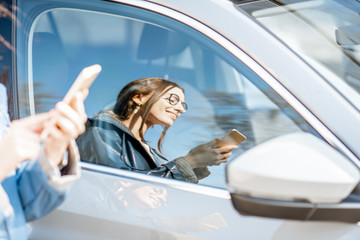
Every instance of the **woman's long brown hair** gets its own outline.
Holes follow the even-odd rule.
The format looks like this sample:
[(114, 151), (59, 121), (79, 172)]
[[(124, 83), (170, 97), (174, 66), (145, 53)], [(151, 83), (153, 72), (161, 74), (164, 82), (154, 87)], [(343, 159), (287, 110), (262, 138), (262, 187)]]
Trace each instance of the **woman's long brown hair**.
[[(169, 90), (176, 87), (180, 89), (184, 92), (184, 89), (175, 83), (161, 78), (153, 77), (151, 78), (144, 78), (135, 80), (129, 83), (119, 92), (113, 111), (120, 120), (127, 120), (135, 109), (137, 105), (132, 99), (134, 96), (139, 95), (147, 96), (151, 93), (151, 96), (147, 102), (140, 108), (139, 112), (139, 116), (143, 118), (139, 130), (139, 135), (142, 141), (146, 142), (143, 135), (142, 130), (145, 123), (149, 114), (151, 108), (155, 102), (156, 102)], [(164, 127), (163, 131), (158, 141), (158, 148), (161, 153), (162, 142), (167, 131), (168, 127)], [(137, 118), (132, 120), (132, 122), (135, 122)]]

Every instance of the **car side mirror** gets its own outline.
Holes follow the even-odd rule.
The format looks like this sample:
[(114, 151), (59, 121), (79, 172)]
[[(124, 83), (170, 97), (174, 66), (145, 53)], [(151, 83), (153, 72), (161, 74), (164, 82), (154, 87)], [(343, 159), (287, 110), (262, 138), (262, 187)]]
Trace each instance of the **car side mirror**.
[(292, 133), (264, 142), (244, 153), (228, 164), (227, 169), (227, 181), (234, 207), (242, 214), (276, 218), (304, 220), (323, 220), (353, 222), (360, 221), (360, 203), (348, 202), (339, 203), (349, 196), (360, 180), (359, 170), (352, 162), (319, 138), (307, 133)]

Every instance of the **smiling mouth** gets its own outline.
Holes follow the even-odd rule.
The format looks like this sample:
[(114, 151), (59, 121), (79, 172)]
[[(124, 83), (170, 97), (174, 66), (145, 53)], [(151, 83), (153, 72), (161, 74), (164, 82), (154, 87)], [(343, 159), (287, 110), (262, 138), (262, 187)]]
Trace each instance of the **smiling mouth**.
[(177, 115), (173, 113), (168, 111), (168, 112), (173, 120), (176, 120), (177, 119)]

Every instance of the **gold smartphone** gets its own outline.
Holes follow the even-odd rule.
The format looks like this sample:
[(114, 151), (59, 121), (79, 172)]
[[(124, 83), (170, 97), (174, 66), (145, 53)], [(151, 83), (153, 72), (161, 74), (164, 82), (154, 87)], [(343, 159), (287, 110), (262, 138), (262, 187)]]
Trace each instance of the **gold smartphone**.
[(246, 136), (241, 133), (235, 129), (232, 129), (231, 131), (227, 133), (224, 137), (222, 137), (220, 141), (217, 145), (217, 146), (222, 147), (220, 146), (231, 145), (238, 145), (240, 144), (247, 139)]
[[(100, 65), (99, 64), (95, 64), (85, 68), (82, 70), (70, 88), (63, 99), (63, 102), (70, 104), (71, 100), (75, 97), (76, 93), (84, 90), (85, 89), (89, 88), (98, 75), (101, 71), (102, 69)], [(47, 137), (49, 132), (48, 133), (48, 128), (45, 128), (42, 132), (40, 137), (43, 142)]]

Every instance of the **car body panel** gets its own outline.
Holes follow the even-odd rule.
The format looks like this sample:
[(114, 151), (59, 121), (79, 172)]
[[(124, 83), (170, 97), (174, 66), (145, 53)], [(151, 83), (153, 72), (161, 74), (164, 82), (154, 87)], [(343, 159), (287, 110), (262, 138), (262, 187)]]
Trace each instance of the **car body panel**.
[[(31, 231), (30, 239), (186, 239), (314, 239), (318, 240), (339, 239), (357, 239), (360, 234), (360, 227), (356, 224), (336, 222), (312, 222), (274, 219), (242, 215), (238, 214), (232, 205), (228, 190), (158, 178), (106, 167), (82, 163), (82, 178), (70, 188), (66, 201), (55, 211), (42, 219), (33, 222), (28, 226)], [(360, 128), (351, 126), (358, 126), (360, 122), (359, 110), (331, 85), (325, 78), (337, 77), (317, 72), (311, 65), (245, 14), (236, 9), (231, 1), (187, 0), (177, 1), (173, 0), (143, 1), (117, 0), (112, 3), (141, 8), (167, 16), (191, 27), (212, 39), (244, 63), (266, 82), (295, 109), (332, 145), (336, 147), (357, 165), (360, 154)], [(27, 70), (14, 66), (10, 72), (17, 71), (10, 79), (25, 76)], [(17, 104), (15, 100), (11, 110), (17, 114)], [(17, 46), (20, 51), (24, 51), (23, 46)], [(12, 59), (11, 63), (15, 66), (16, 60)], [(17, 99), (17, 95), (13, 94), (12, 98)], [(17, 80), (10, 82), (15, 85)], [(92, 3), (102, 1), (88, 1)]]
[[(82, 177), (71, 189), (65, 203), (61, 205), (59, 209), (42, 219), (38, 220), (31, 224), (32, 230), (31, 239), (65, 239), (115, 239), (119, 238), (126, 239), (217, 239), (221, 238), (232, 239), (300, 239), (340, 239), (345, 236), (355, 240), (360, 232), (359, 225), (329, 222), (311, 222), (269, 219), (249, 216), (241, 216), (234, 211), (228, 192), (203, 186), (171, 181), (158, 181), (154, 177), (130, 174), (126, 171), (104, 168), (100, 166), (95, 167), (83, 163)], [(157, 205), (151, 203), (154, 199), (146, 189), (154, 189), (156, 187), (166, 193), (166, 199)], [(132, 206), (123, 207), (126, 201), (132, 202)], [(100, 174), (101, 171), (112, 174)], [(134, 189), (143, 189), (138, 192)], [(147, 200), (150, 201), (144, 205)]]

